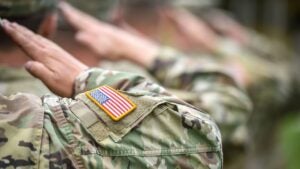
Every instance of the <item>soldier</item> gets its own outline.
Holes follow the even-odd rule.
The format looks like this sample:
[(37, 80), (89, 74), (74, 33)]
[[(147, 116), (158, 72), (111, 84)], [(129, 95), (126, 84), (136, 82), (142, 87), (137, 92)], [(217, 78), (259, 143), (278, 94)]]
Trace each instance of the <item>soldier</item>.
[(0, 168), (12, 167), (17, 168), (21, 167), (34, 168), (146, 168), (222, 168), (222, 161), (221, 138), (218, 128), (209, 116), (169, 94), (161, 87), (155, 84), (147, 82), (144, 78), (133, 74), (99, 69), (87, 69), (87, 66), (77, 60), (53, 43), (17, 24), (3, 19), (1, 26), (33, 61), (26, 62), (25, 68), (33, 75), (39, 78), (56, 94), (69, 97), (73, 94), (76, 99), (66, 99), (48, 95), (41, 99), (35, 96), (26, 94), (19, 94), (6, 97), (0, 96), (0, 135), (1, 139), (0, 150)]
[[(195, 79), (197, 78), (197, 83), (202, 84), (200, 83), (207, 84), (212, 84), (216, 83), (217, 84), (205, 91), (205, 95), (197, 94), (189, 94), (192, 96), (188, 99), (195, 98), (199, 104), (201, 99), (206, 100), (202, 104), (204, 105), (198, 104), (197, 106), (201, 108), (202, 107), (208, 111), (214, 110), (213, 111), (214, 116), (219, 117), (220, 124), (223, 126), (225, 135), (226, 135), (226, 140), (230, 139), (231, 140), (235, 140), (236, 137), (240, 137), (241, 129), (236, 130), (236, 124), (244, 123), (245, 121), (244, 115), (249, 111), (249, 107), (248, 99), (240, 92), (242, 91), (237, 90), (237, 86), (230, 80), (230, 78), (223, 73), (216, 73), (215, 70), (218, 72), (223, 70), (217, 70), (213, 67), (212, 73), (210, 75), (211, 79), (200, 79), (198, 75), (194, 77), (193, 75), (188, 75)], [(205, 99), (207, 98), (211, 98), (210, 96), (214, 95), (220, 93), (225, 100), (218, 100), (219, 97), (215, 97), (216, 101), (215, 100)], [(238, 114), (236, 119), (232, 119), (231, 114)], [(219, 115), (224, 112), (229, 114), (227, 116)], [(196, 70), (193, 74), (197, 74), (200, 70)], [(240, 144), (240, 139), (236, 141), (236, 144)], [(162, 54), (168, 57), (167, 53), (163, 52)], [(192, 80), (194, 84), (196, 84), (196, 81)], [(228, 87), (230, 92), (227, 91), (227, 85)], [(238, 131), (236, 132), (231, 132), (231, 130)], [(173, 56), (177, 55), (176, 51)], [(211, 71), (208, 67), (206, 70)], [(227, 123), (228, 120), (231, 120), (231, 122)], [(197, 93), (201, 93), (201, 91), (197, 91)], [(219, 86), (217, 83), (222, 83)], [(207, 63), (205, 62), (202, 64), (204, 65)], [(223, 94), (222, 92), (230, 94)], [(176, 61), (180, 63), (180, 60)], [(207, 65), (209, 67), (213, 65), (208, 65)], [(216, 77), (215, 81), (213, 79)], [(188, 81), (185, 82), (189, 83)]]
[[(197, 61), (191, 60), (185, 57), (180, 53), (172, 49), (161, 49), (159, 45), (148, 40), (128, 33), (117, 28), (99, 21), (79, 11), (67, 4), (61, 3), (60, 7), (66, 19), (71, 25), (78, 30), (77, 39), (81, 42), (85, 44), (96, 52), (101, 56), (110, 59), (117, 60), (122, 58), (127, 59), (136, 63), (147, 69), (155, 78), (165, 86), (169, 88), (180, 89), (187, 91), (191, 91), (187, 100), (193, 103), (193, 105), (206, 110), (211, 114), (221, 127), (223, 134), (223, 139), (227, 142), (235, 142), (238, 146), (246, 137), (240, 135), (244, 129), (242, 124), (245, 124), (246, 118), (251, 108), (251, 105), (247, 97), (238, 88), (233, 80), (225, 74), (222, 66), (216, 62), (204, 58)], [(81, 18), (82, 22), (77, 22), (77, 18)], [(117, 48), (114, 46), (120, 46)]]

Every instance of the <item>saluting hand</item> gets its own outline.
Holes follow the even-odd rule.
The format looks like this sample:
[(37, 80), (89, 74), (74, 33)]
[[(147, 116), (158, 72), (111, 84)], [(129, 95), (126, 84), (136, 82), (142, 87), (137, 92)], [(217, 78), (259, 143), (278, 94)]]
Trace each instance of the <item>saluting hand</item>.
[(100, 21), (76, 9), (70, 5), (64, 2), (60, 2), (60, 8), (67, 22), (71, 25), (78, 31), (76, 37), (77, 40), (82, 43), (101, 56), (111, 60), (127, 59), (137, 63), (143, 66), (150, 66), (155, 57), (158, 50), (158, 46), (147, 39), (131, 34), (116, 27)]
[(49, 40), (46, 39), (39, 35), (35, 34), (26, 28), (15, 23), (12, 23), (6, 20), (2, 20), (1, 25), (5, 31), (21, 48), (32, 60), (25, 64), (25, 68), (34, 76), (42, 80), (45, 85), (53, 92), (58, 95), (64, 97), (71, 97), (73, 90), (73, 84), (77, 75), (88, 67), (77, 60), (61, 48)]

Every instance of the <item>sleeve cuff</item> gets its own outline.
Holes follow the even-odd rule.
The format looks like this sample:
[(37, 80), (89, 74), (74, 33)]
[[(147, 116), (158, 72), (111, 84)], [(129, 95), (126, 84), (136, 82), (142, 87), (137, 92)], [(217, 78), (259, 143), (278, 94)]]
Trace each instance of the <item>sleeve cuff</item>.
[(74, 83), (73, 94), (73, 98), (77, 95), (86, 91), (89, 90), (88, 85), (89, 87), (88, 82), (90, 77), (93, 72), (98, 71), (102, 71), (102, 69), (96, 68), (91, 68), (89, 69), (88, 69), (80, 73), (76, 78)]

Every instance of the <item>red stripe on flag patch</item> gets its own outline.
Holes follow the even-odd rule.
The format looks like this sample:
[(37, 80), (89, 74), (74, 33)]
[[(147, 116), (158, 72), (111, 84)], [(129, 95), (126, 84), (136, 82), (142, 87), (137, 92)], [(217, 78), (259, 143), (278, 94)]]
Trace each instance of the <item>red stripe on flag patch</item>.
[(131, 112), (136, 108), (136, 105), (130, 100), (121, 94), (121, 93), (114, 89), (108, 86), (102, 86), (100, 87), (95, 89), (91, 91), (86, 92), (87, 97), (91, 100), (99, 107), (108, 115), (114, 120), (117, 121), (124, 117)]

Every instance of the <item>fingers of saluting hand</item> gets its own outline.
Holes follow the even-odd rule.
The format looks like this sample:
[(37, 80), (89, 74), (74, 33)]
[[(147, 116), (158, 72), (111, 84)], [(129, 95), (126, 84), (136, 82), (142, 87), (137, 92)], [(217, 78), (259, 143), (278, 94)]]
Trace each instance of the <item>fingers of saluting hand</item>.
[(40, 36), (35, 34), (26, 28), (15, 23), (12, 23), (6, 20), (2, 20), (1, 23), (1, 25), (6, 33), (25, 51), (29, 56), (30, 57), (35, 60), (39, 60), (40, 57), (42, 57), (41, 52), (42, 52), (41, 49), (42, 49), (49, 44), (48, 43), (47, 40), (46, 40)]
[(47, 80), (51, 80), (51, 78), (53, 74), (53, 72), (46, 67), (46, 66), (39, 62), (33, 61), (28, 61), (25, 65), (26, 70), (31, 74), (36, 77), (43, 81), (46, 85), (47, 83), (48, 85)]

